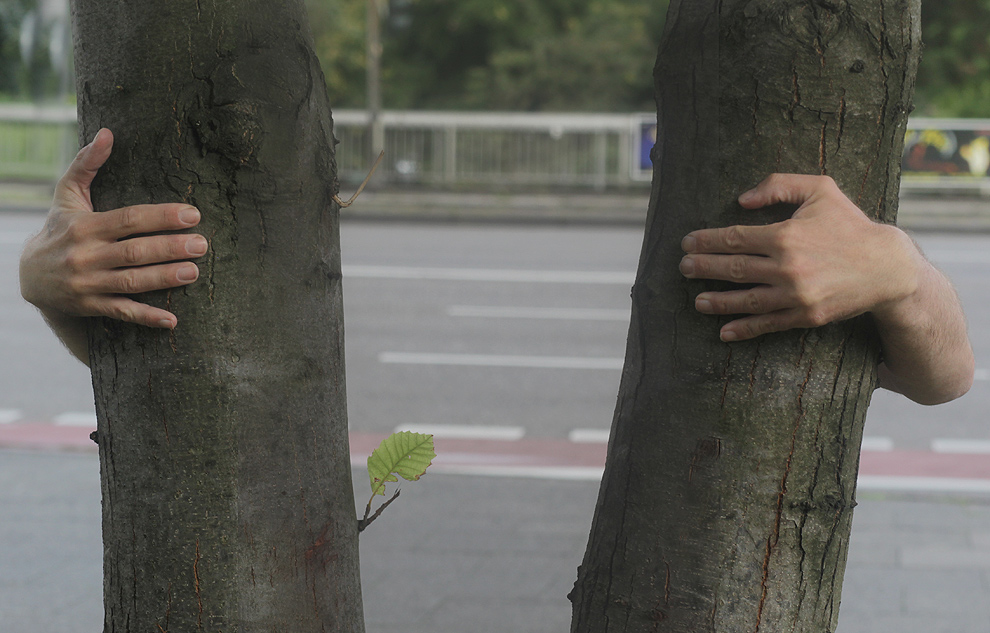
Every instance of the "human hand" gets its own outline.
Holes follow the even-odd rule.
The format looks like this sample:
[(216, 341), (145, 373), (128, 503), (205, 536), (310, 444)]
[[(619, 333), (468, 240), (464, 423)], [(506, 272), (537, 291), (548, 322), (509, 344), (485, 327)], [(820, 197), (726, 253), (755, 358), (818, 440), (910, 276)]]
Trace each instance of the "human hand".
[(755, 209), (777, 203), (801, 205), (790, 219), (766, 226), (739, 226), (693, 231), (681, 241), (685, 253), (679, 268), (687, 278), (709, 279), (756, 285), (747, 289), (699, 293), (694, 305), (699, 312), (715, 315), (746, 315), (722, 326), (720, 336), (723, 341), (744, 340), (787, 329), (815, 327), (868, 312), (884, 312), (916, 291), (924, 258), (907, 235), (895, 227), (873, 222), (842, 193), (831, 177), (775, 174), (738, 198), (741, 207)]
[(90, 194), (90, 186), (100, 167), (106, 162), (112, 150), (113, 136), (109, 130), (103, 128), (90, 143), (79, 152), (56, 187), (54, 201), (42, 231), (29, 240), (21, 257), (20, 280), (22, 297), (38, 307), (53, 326), (67, 317), (105, 316), (151, 327), (174, 328), (178, 319), (170, 312), (133, 300), (125, 295), (182, 286), (196, 281), (199, 271), (195, 263), (186, 260), (204, 255), (209, 247), (206, 238), (197, 234), (147, 235), (154, 233), (187, 229), (200, 223), (200, 211), (186, 204), (138, 205), (94, 214)]

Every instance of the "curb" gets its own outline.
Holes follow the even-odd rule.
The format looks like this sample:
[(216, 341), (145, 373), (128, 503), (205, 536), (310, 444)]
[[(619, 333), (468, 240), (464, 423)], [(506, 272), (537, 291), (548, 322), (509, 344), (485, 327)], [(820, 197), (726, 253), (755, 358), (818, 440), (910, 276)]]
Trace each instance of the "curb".
[[(511, 223), (643, 226), (649, 201), (649, 195), (620, 192), (612, 194), (595, 192), (577, 193), (502, 194), (494, 193), (398, 191), (368, 191), (363, 194), (354, 206), (341, 211), (341, 220), (374, 222), (395, 221), (447, 223)], [(898, 225), (907, 230), (926, 232), (990, 232), (990, 199), (978, 197), (940, 197), (905, 193), (901, 195)], [(44, 213), (49, 208), (53, 186), (46, 184), (0, 183), (0, 212)]]

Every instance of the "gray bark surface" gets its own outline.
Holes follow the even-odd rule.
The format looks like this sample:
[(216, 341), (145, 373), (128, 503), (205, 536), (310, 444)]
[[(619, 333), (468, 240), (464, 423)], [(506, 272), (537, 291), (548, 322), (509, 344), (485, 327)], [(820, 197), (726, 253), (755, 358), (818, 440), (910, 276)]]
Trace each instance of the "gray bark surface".
[(588, 547), (573, 594), (573, 632), (834, 632), (853, 510), (863, 421), (876, 380), (879, 347), (868, 316), (820, 328), (768, 335), (750, 342), (723, 344), (717, 332), (727, 319), (700, 315), (692, 305), (702, 290), (727, 288), (726, 284), (684, 279), (678, 270), (681, 237), (698, 228), (778, 222), (792, 215), (793, 206), (745, 212), (736, 197), (774, 171), (831, 175), (854, 202), (875, 219), (891, 223), (896, 215), (900, 156), (920, 49), (919, 2), (900, 0), (675, 0), (671, 5), (655, 71), (659, 123), (649, 215), (633, 298), (632, 321), (606, 467)]
[(93, 185), (94, 204), (99, 211), (140, 203), (187, 202), (202, 210), (201, 233), (210, 241), (209, 253), (200, 260), (201, 280), (190, 286), (145, 297), (179, 316), (174, 333), (96, 319), (89, 331), (103, 489), (105, 631), (363, 632), (355, 509), (352, 493), (345, 402), (340, 261), (332, 121), (322, 73), (313, 53), (302, 2), (191, 0), (148, 2), (102, 0), (72, 4), (81, 141), (88, 142), (100, 127), (110, 127), (116, 139), (113, 155)]

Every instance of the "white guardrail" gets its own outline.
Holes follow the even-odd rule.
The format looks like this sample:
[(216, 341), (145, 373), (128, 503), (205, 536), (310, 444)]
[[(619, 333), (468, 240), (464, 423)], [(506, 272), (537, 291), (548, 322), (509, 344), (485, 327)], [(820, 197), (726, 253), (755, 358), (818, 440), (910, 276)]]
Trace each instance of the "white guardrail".
[[(564, 186), (594, 189), (643, 187), (653, 175), (649, 155), (656, 133), (654, 113), (605, 114), (505, 113), (385, 111), (381, 116), (387, 158), (380, 169), (381, 181), (449, 187)], [(910, 122), (902, 164), (905, 188), (968, 190), (990, 193), (990, 119), (937, 119), (913, 118)], [(52, 107), (0, 104), (0, 179), (49, 180), (57, 178), (76, 150), (76, 114), (73, 106)], [(368, 170), (369, 112), (361, 110), (334, 111), (335, 133), (340, 140), (337, 157), (341, 181), (361, 182)]]

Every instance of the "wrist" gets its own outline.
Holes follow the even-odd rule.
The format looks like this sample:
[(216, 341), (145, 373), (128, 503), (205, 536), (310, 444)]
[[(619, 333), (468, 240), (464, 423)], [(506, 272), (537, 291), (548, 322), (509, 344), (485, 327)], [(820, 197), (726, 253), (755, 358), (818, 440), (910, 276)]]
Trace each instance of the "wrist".
[(935, 272), (931, 265), (924, 257), (915, 242), (903, 230), (891, 225), (876, 225), (883, 238), (882, 243), (888, 246), (880, 250), (878, 278), (881, 282), (879, 297), (870, 310), (879, 323), (907, 323), (916, 319), (920, 314), (918, 307), (924, 303), (922, 295), (927, 285), (927, 277)]

